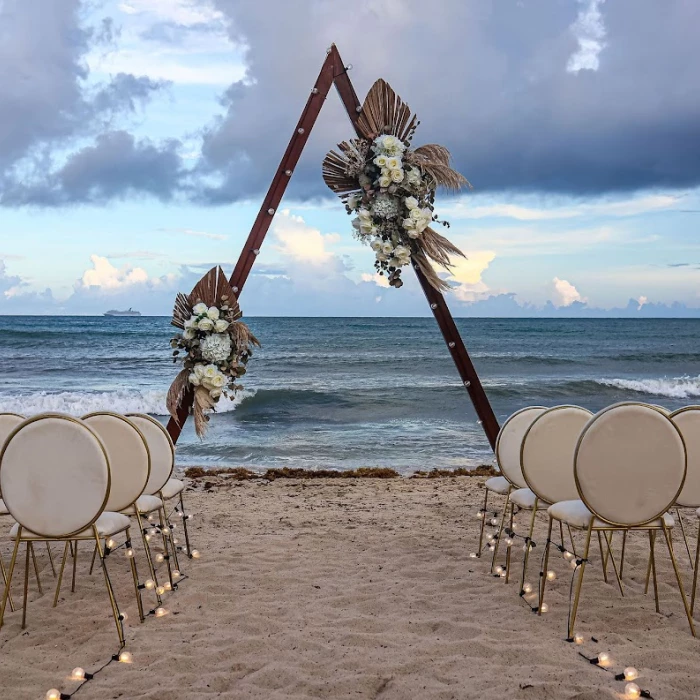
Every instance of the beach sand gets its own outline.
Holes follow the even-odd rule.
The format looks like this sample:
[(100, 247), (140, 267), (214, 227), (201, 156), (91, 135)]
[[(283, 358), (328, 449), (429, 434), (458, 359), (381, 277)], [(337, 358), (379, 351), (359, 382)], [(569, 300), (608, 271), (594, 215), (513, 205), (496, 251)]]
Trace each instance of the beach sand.
[[(188, 495), (194, 544), (203, 553), (200, 560), (182, 562), (187, 578), (166, 600), (167, 616), (138, 622), (126, 558), (118, 556), (109, 561), (119, 599), (127, 613), (127, 646), (135, 659), (131, 665), (112, 663), (79, 691), (78, 700), (114, 698), (170, 699), (251, 698), (261, 699), (344, 698), (392, 700), (618, 698), (626, 685), (579, 656), (609, 651), (615, 673), (632, 664), (641, 671), (639, 684), (658, 700), (680, 700), (700, 697), (700, 643), (691, 638), (667, 557), (658, 549), (661, 615), (655, 613), (653, 596), (642, 595), (647, 550), (643, 536), (630, 537), (625, 575), (627, 595), (623, 600), (614, 586), (603, 584), (597, 551), (587, 572), (577, 629), (587, 638), (582, 647), (564, 642), (571, 570), (559, 553), (550, 562), (559, 577), (548, 588), (549, 613), (538, 618), (518, 596), (517, 576), (509, 584), (488, 574), (488, 561), (468, 558), (475, 549), (484, 478), (235, 481), (215, 477), (197, 480)], [(90, 672), (105, 663), (118, 645), (101, 576), (87, 577), (88, 545), (84, 545), (75, 594), (65, 583), (58, 608), (51, 608), (53, 582), (44, 549), (37, 548), (46, 591), (40, 598), (32, 581), (27, 630), (20, 630), (21, 613), (8, 614), (0, 636), (0, 696), (3, 700), (40, 699), (54, 686), (69, 694), (78, 685), (67, 678), (76, 665)], [(691, 570), (676, 535), (677, 549), (688, 584)], [(542, 546), (536, 548), (530, 581), (534, 584)], [(20, 598), (22, 568), (14, 585), (16, 598)], [(1, 547), (7, 562), (10, 543), (5, 539)], [(143, 580), (146, 576), (143, 556), (139, 557)], [(522, 550), (516, 547), (514, 559), (521, 562)]]

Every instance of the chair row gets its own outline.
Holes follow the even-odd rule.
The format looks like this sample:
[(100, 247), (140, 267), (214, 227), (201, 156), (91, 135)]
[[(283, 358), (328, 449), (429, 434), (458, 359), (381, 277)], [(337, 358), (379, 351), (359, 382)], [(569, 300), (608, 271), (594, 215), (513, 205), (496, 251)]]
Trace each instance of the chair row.
[[(44, 540), (50, 551), (50, 543), (65, 543), (54, 600), (56, 606), (67, 559), (73, 558), (73, 591), (79, 542), (94, 543), (93, 567), (97, 559), (103, 572), (121, 647), (125, 643), (123, 627), (124, 615), (120, 612), (106, 565), (109, 554), (122, 549), (130, 564), (139, 618), (145, 620), (142, 591), (153, 591), (157, 605), (150, 613), (163, 614), (162, 597), (166, 591), (176, 589), (180, 573), (177, 542), (166, 506), (168, 500), (177, 502), (173, 510), (182, 517), (187, 557), (199, 556), (191, 547), (183, 498), (184, 482), (173, 478), (175, 448), (165, 427), (146, 414), (122, 415), (110, 412), (97, 412), (78, 418), (62, 414), (48, 413), (27, 418), (14, 414), (0, 414), (0, 514), (15, 520), (10, 530), (14, 545), (8, 570), (0, 556), (4, 588), (0, 610), (0, 627), (8, 604), (13, 611), (11, 585), (21, 543), (25, 544), (25, 577), (22, 628), (26, 625), (29, 558), (34, 557), (37, 580), (41, 592), (33, 544)], [(150, 577), (140, 581), (131, 534), (132, 525), (137, 525)], [(156, 565), (163, 562), (167, 568), (167, 580), (160, 585)], [(151, 542), (157, 536), (162, 544), (162, 552), (153, 553)]]
[[(657, 534), (661, 534), (669, 553), (691, 632), (695, 636), (693, 617), (700, 552), (700, 531), (696, 551), (691, 601), (686, 597), (672, 542), (672, 530), (677, 523), (669, 511), (674, 508), (682, 526), (681, 509), (692, 508), (700, 519), (700, 406), (689, 406), (670, 413), (661, 407), (628, 401), (605, 408), (596, 414), (578, 406), (528, 407), (510, 416), (499, 432), (495, 452), (501, 475), (486, 481), (480, 528), (478, 557), (483, 552), (487, 523), (499, 529), (488, 536), (485, 548), (492, 553), (491, 571), (510, 579), (513, 544), (522, 537), (524, 551), (519, 593), (528, 600), (538, 597), (535, 612), (546, 612), (545, 585), (557, 575), (547, 569), (552, 545), (579, 571), (566, 635), (572, 640), (585, 568), (588, 563), (593, 535), (597, 537), (605, 581), (610, 561), (621, 593), (626, 539), (629, 532), (643, 532), (649, 537), (650, 555), (647, 570), (647, 588), (652, 574), (657, 612), (659, 608), (654, 550)], [(537, 594), (526, 581), (537, 513), (547, 509), (548, 532)], [(516, 510), (530, 512), (529, 525), (525, 533), (516, 533), (513, 520)], [(619, 567), (612, 555), (612, 537), (614, 532), (622, 532), (622, 550)], [(501, 516), (489, 508), (489, 497), (505, 497)], [(585, 539), (582, 551), (577, 552), (572, 531), (583, 531)], [(505, 567), (496, 566), (502, 544), (506, 547)]]

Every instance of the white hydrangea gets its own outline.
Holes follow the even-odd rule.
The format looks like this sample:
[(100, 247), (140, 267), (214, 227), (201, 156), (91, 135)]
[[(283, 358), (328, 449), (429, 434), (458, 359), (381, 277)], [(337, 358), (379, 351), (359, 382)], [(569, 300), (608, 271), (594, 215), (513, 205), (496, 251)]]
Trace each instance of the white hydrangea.
[(213, 363), (223, 362), (230, 356), (232, 345), (230, 336), (225, 333), (213, 333), (202, 339), (200, 346), (201, 355), (206, 360)]
[(393, 218), (398, 216), (401, 212), (400, 200), (396, 197), (388, 194), (378, 194), (375, 198), (372, 205), (372, 214), (381, 218)]

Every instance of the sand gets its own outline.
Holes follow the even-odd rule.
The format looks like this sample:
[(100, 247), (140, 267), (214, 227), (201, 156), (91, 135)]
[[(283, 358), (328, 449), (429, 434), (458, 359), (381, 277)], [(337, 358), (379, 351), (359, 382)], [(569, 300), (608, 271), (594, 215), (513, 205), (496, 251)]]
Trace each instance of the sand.
[[(579, 656), (610, 651), (615, 673), (632, 664), (642, 672), (639, 684), (659, 700), (700, 697), (700, 643), (690, 636), (667, 556), (658, 556), (662, 615), (654, 613), (653, 597), (642, 595), (647, 550), (641, 536), (630, 539), (624, 600), (614, 586), (604, 584), (597, 557), (588, 568), (578, 627), (587, 640), (581, 647), (564, 642), (571, 571), (559, 554), (550, 565), (560, 576), (549, 587), (550, 612), (538, 618), (517, 595), (518, 584), (489, 576), (487, 561), (468, 558), (475, 547), (483, 478), (318, 480), (230, 481), (217, 476), (205, 492), (203, 479), (186, 495), (194, 514), (193, 538), (203, 557), (182, 566), (189, 577), (165, 601), (169, 614), (139, 625), (125, 557), (109, 561), (119, 598), (129, 617), (126, 633), (134, 664), (111, 664), (78, 692), (78, 700), (114, 698), (170, 699), (251, 698), (262, 699), (343, 698), (392, 700), (618, 698), (626, 685)], [(87, 577), (87, 555), (80, 561), (76, 593), (64, 588), (58, 608), (51, 608), (53, 582), (45, 553), (38, 552), (47, 591), (39, 598), (33, 583), (26, 631), (20, 630), (20, 613), (9, 614), (0, 635), (0, 697), (7, 700), (40, 699), (53, 686), (67, 693), (77, 686), (67, 678), (78, 664), (90, 672), (104, 663), (118, 646), (101, 577)], [(678, 549), (686, 577), (690, 581), (688, 560)], [(9, 543), (4, 539), (1, 550), (7, 558)]]

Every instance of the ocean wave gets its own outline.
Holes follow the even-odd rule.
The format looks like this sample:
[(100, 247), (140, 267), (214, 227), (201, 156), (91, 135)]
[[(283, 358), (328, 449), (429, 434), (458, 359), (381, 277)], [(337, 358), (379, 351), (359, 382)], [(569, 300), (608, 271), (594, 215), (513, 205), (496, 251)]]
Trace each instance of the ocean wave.
[[(145, 413), (156, 416), (168, 415), (165, 407), (167, 391), (157, 390), (117, 390), (100, 392), (37, 392), (12, 395), (8, 394), (0, 395), (0, 412), (13, 412), (28, 416), (46, 412), (57, 412), (80, 416), (90, 412), (107, 410), (122, 413)], [(217, 412), (222, 413), (233, 411), (244, 400), (255, 395), (255, 390), (242, 390), (233, 401), (222, 398), (217, 406)]]
[(684, 399), (700, 396), (700, 376), (696, 377), (685, 377), (654, 379), (618, 379), (618, 378), (598, 380), (601, 385), (643, 394), (679, 399)]

